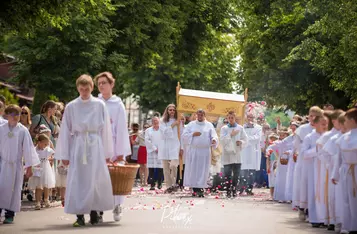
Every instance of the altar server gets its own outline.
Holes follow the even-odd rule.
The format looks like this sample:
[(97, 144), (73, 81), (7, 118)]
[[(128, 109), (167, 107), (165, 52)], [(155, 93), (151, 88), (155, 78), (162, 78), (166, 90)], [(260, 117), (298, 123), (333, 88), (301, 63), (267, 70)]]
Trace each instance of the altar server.
[(81, 75), (76, 82), (77, 89), (80, 96), (68, 104), (65, 110), (58, 141), (56, 147), (55, 154), (55, 158), (62, 161), (64, 165), (69, 165), (67, 179), (67, 186), (65, 202), (65, 212), (71, 214), (77, 214), (77, 220), (73, 225), (77, 227), (85, 226), (84, 214), (90, 214), (90, 222), (96, 225), (99, 221), (98, 211), (104, 211), (113, 209), (113, 194), (111, 181), (107, 164), (114, 155), (112, 127), (110, 121), (110, 117), (104, 102), (96, 98), (91, 95), (94, 86), (92, 78), (88, 75)]
[(5, 210), (5, 217), (4, 224), (11, 224), (14, 220), (15, 212), (20, 212), (21, 202), (21, 189), (23, 184), (24, 172), (24, 163), (26, 170), (26, 176), (31, 178), (32, 172), (32, 166), (40, 164), (39, 158), (32, 143), (32, 139), (26, 127), (19, 123), (21, 112), (21, 108), (15, 105), (9, 105), (5, 110), (5, 114), (8, 121), (7, 123), (0, 126), (0, 215), (3, 209)]
[[(334, 185), (328, 176), (329, 181), (328, 186), (328, 214), (329, 218), (328, 221), (329, 225), (328, 230), (334, 230), (337, 232), (341, 232), (342, 208), (342, 191), (341, 184)], [(338, 120), (333, 120), (334, 129), (336, 129), (337, 133), (331, 137), (323, 146), (320, 152), (324, 154), (325, 160), (327, 164), (328, 171), (328, 175), (331, 177), (333, 173), (333, 170), (336, 164), (338, 149), (338, 147), (336, 143), (337, 139), (341, 137), (341, 135), (347, 132), (345, 126), (344, 128), (345, 116), (344, 118), (345, 113), (343, 111), (337, 119)], [(337, 110), (332, 117), (333, 119), (335, 114), (338, 114)]]
[(158, 189), (162, 189), (163, 175), (163, 169), (162, 162), (163, 161), (158, 158), (158, 153), (160, 149), (160, 145), (162, 142), (162, 134), (159, 126), (160, 122), (159, 118), (155, 116), (155, 117), (152, 118), (152, 127), (148, 128), (145, 132), (145, 141), (147, 152), (147, 166), (149, 169), (149, 184), (151, 184), (151, 186), (150, 190), (155, 190), (155, 184), (157, 181), (158, 185)]
[(319, 162), (317, 158), (317, 141), (321, 136), (321, 135), (327, 131), (328, 127), (328, 119), (323, 115), (321, 116), (316, 116), (313, 121), (315, 129), (314, 131), (306, 136), (303, 142), (301, 149), (301, 154), (303, 158), (304, 162), (303, 169), (303, 173), (306, 173), (307, 184), (307, 188), (306, 192), (307, 194), (307, 198), (308, 218), (313, 227), (320, 227), (325, 221), (318, 215), (316, 201), (315, 199), (324, 199), (319, 196), (319, 189), (317, 185), (319, 171), (317, 170)]
[(324, 111), (324, 115), (328, 118), (328, 127), (329, 131), (323, 134), (317, 141), (317, 146), (318, 156), (317, 160), (318, 162), (318, 166), (317, 170), (319, 171), (318, 177), (319, 181), (317, 181), (318, 187), (319, 196), (325, 199), (320, 199), (316, 201), (317, 205), (318, 215), (323, 219), (325, 224), (328, 225), (328, 230), (334, 230), (334, 224), (330, 219), (331, 217), (329, 213), (329, 201), (328, 196), (329, 184), (331, 172), (329, 172), (329, 166), (330, 160), (329, 153), (323, 150), (324, 145), (331, 139), (331, 137), (338, 133), (338, 129), (336, 127), (338, 122), (337, 121), (338, 116), (344, 111), (341, 110), (337, 110), (333, 111)]
[(204, 191), (203, 189), (208, 187), (209, 172), (211, 163), (211, 146), (217, 147), (218, 141), (218, 137), (215, 130), (213, 124), (205, 120), (205, 111), (200, 108), (197, 112), (197, 120), (189, 123), (185, 128), (183, 135), (184, 141), (188, 141), (188, 149), (187, 154), (185, 160), (185, 165), (184, 186), (187, 186), (193, 188), (193, 196), (197, 195), (200, 197), (204, 197)]
[[(127, 120), (125, 108), (123, 103), (120, 97), (113, 95), (113, 89), (115, 84), (115, 80), (112, 74), (108, 72), (104, 72), (97, 75), (94, 80), (100, 92), (99, 97), (105, 104), (109, 113), (110, 121), (111, 125), (112, 133), (114, 156), (111, 160), (115, 163), (125, 164), (125, 157), (131, 154), (131, 148), (129, 140), (129, 134), (127, 128)], [(121, 196), (117, 195), (119, 196), (114, 196), (114, 202), (113, 219), (118, 222), (122, 216), (122, 212), (125, 196)], [(101, 212), (99, 219), (100, 223), (102, 220), (102, 214)]]
[(237, 195), (237, 191), (238, 179), (240, 174), (241, 164), (241, 151), (248, 142), (248, 138), (243, 127), (236, 122), (236, 115), (234, 111), (230, 111), (227, 116), (229, 123), (221, 128), (220, 135), (220, 139), (222, 147), (223, 154), (222, 155), (222, 162), (224, 166), (224, 175), (226, 180), (227, 192), (227, 197), (230, 198), (231, 196), (236, 197)]
[(310, 108), (309, 113), (308, 120), (309, 118), (309, 123), (307, 123), (298, 128), (295, 135), (293, 159), (296, 160), (294, 175), (293, 192), (293, 207), (299, 207), (299, 216), (300, 220), (305, 221), (306, 219), (305, 209), (307, 208), (307, 173), (303, 169), (304, 163), (303, 156), (301, 153), (301, 146), (303, 141), (306, 136), (314, 130), (313, 125), (313, 121), (316, 116), (321, 116), (323, 112), (318, 106), (314, 106)]
[(244, 129), (248, 137), (248, 143), (244, 149), (243, 148), (241, 153), (242, 161), (242, 168), (241, 177), (240, 181), (245, 182), (241, 187), (240, 192), (241, 194), (245, 190), (248, 195), (253, 195), (253, 187), (255, 175), (256, 171), (260, 171), (261, 159), (261, 150), (260, 143), (262, 132), (262, 127), (254, 123), (254, 118), (253, 114), (247, 114), (247, 122), (244, 126)]
[[(352, 108), (346, 112), (345, 117), (345, 124), (347, 128), (351, 130), (343, 135), (337, 140), (338, 150), (338, 157), (337, 164), (333, 173), (332, 178), (332, 182), (335, 184), (340, 182), (342, 186), (343, 196), (343, 204), (342, 227), (345, 230), (355, 234), (357, 233), (357, 181), (357, 172), (356, 174), (357, 166), (357, 108)], [(340, 168), (340, 175), (338, 172), (337, 168)]]

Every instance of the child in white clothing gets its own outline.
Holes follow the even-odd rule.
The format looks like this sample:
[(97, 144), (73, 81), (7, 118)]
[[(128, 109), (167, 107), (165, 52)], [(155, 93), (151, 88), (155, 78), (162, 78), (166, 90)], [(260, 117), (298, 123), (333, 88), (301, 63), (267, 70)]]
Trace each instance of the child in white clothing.
[(42, 207), (41, 206), (42, 190), (44, 193), (44, 197), (45, 207), (50, 207), (49, 198), (49, 189), (54, 188), (55, 186), (55, 176), (51, 167), (50, 161), (53, 161), (53, 157), (54, 151), (49, 146), (50, 140), (45, 134), (40, 134), (37, 138), (37, 142), (36, 151), (40, 159), (41, 163), (33, 168), (33, 176), (29, 180), (29, 185), (30, 189), (35, 189), (36, 204), (35, 209), (38, 210)]

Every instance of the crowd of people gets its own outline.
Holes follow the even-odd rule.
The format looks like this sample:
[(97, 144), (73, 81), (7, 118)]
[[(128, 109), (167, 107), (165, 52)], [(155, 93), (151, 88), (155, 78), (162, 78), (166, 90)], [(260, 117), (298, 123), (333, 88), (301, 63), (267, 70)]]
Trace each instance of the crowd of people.
[[(246, 113), (245, 122), (242, 126), (234, 111), (229, 111), (223, 121), (218, 120), (212, 123), (206, 120), (206, 111), (200, 108), (190, 116), (179, 114), (174, 104), (169, 104), (163, 114), (155, 113), (151, 120), (144, 124), (141, 132), (139, 124), (132, 124), (132, 132), (128, 132), (126, 113), (122, 100), (112, 92), (116, 81), (110, 72), (99, 73), (93, 80), (89, 75), (81, 75), (76, 82), (79, 97), (67, 104), (48, 101), (41, 108), (41, 114), (32, 117), (29, 108), (6, 104), (6, 100), (0, 100), (0, 130), (0, 192), (6, 196), (0, 196), (0, 210), (5, 209), (5, 224), (13, 223), (15, 213), (20, 211), (21, 197), (24, 181), (28, 179), (29, 190), (35, 190), (36, 208), (50, 207), (50, 200), (61, 200), (66, 212), (78, 216), (74, 226), (79, 227), (85, 225), (84, 215), (89, 213), (91, 225), (103, 222), (103, 211), (113, 210), (113, 219), (118, 222), (121, 218), (125, 196), (113, 196), (108, 164), (123, 166), (128, 162), (140, 164), (138, 175), (142, 187), (148, 186), (152, 190), (164, 188), (166, 193), (174, 193), (180, 189), (190, 188), (193, 196), (204, 197), (206, 188), (212, 191), (224, 190), (228, 199), (240, 195), (253, 195), (253, 187), (270, 187), (271, 199), (282, 203), (292, 203), (293, 208), (298, 210), (300, 219), (311, 223), (313, 227), (327, 226), (329, 230), (343, 231), (353, 233), (357, 231), (357, 189), (355, 168), (357, 161), (357, 143), (356, 139), (357, 117), (357, 109), (353, 108), (347, 111), (335, 110), (330, 106), (325, 106), (323, 110), (316, 106), (310, 108), (308, 117), (294, 116), (289, 126), (284, 127), (277, 118), (277, 126), (274, 130), (266, 123), (250, 112)], [(100, 93), (97, 98), (91, 94), (96, 85)], [(209, 182), (213, 176), (213, 185)]]
[(325, 227), (329, 230), (339, 233), (357, 233), (357, 199), (356, 192), (357, 186), (355, 169), (357, 162), (357, 108), (355, 107), (345, 112), (341, 110), (334, 110), (330, 107), (323, 110), (318, 105), (310, 108), (309, 114), (306, 119), (296, 115), (290, 125), (291, 135), (285, 129), (280, 131), (278, 135), (272, 134), (268, 136), (269, 145), (266, 150), (269, 183), (272, 197), (275, 201), (292, 203), (293, 208), (298, 210), (300, 221), (310, 222), (313, 228)]

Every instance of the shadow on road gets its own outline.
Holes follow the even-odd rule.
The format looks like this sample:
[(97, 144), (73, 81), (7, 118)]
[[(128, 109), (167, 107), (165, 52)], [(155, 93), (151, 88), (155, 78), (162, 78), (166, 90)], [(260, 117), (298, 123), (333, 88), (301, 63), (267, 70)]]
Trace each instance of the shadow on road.
[(113, 221), (114, 222), (106, 222), (96, 225), (92, 225), (88, 223), (83, 227), (77, 228), (78, 227), (73, 227), (71, 223), (66, 224), (46, 225), (40, 228), (30, 228), (26, 229), (26, 231), (31, 232), (39, 232), (58, 231), (68, 231), (88, 229), (103, 228), (109, 228), (118, 227), (122, 226), (118, 223)]

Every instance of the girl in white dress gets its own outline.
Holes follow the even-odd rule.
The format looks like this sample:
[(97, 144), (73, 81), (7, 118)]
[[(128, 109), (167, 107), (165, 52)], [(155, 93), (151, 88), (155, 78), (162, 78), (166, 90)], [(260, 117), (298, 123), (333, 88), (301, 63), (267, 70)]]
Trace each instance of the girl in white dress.
[(53, 157), (54, 151), (49, 146), (50, 140), (45, 134), (39, 134), (37, 140), (36, 151), (39, 157), (41, 163), (33, 168), (33, 176), (29, 180), (29, 185), (30, 189), (35, 189), (36, 204), (35, 209), (38, 210), (41, 208), (41, 204), (40, 204), (42, 196), (42, 192), (44, 192), (44, 202), (46, 208), (50, 207), (49, 198), (49, 189), (54, 188), (55, 186), (55, 176), (51, 167), (51, 162), (53, 162)]

